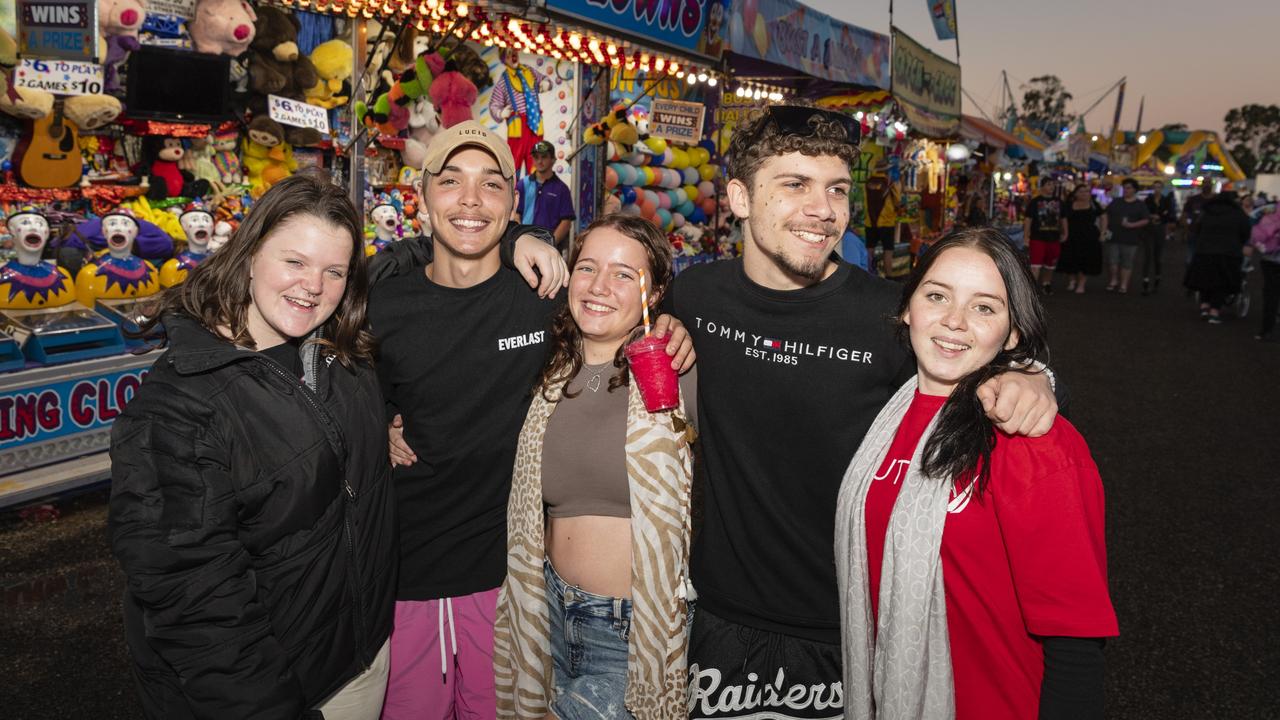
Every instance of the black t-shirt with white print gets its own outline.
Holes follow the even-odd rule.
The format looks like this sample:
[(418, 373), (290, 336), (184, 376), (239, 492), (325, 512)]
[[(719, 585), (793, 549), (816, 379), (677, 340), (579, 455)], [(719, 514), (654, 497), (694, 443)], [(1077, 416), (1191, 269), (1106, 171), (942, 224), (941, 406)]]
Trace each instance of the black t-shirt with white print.
[(475, 286), (461, 289), (441, 286), (426, 278), (422, 267), (380, 281), (371, 292), (368, 318), (379, 344), (376, 366), (385, 398), (403, 415), (406, 440), (419, 459), (414, 465), (394, 470), (401, 554), (398, 600), (423, 600), (464, 595), (499, 587), (506, 573), (506, 512), (517, 440), (526, 415), (532, 389), (548, 356), (547, 330), (556, 302), (539, 298), (517, 272), (504, 266), (491, 278)]
[(834, 274), (813, 286), (795, 291), (772, 291), (749, 280), (739, 259), (694, 266), (677, 277), (669, 295), (669, 309), (689, 328), (698, 356), (698, 414), (706, 477), (705, 516), (693, 549), (692, 577), (702, 607), (730, 621), (798, 637), (839, 644), (839, 620), (834, 558), (834, 520), (837, 495), (845, 470), (880, 408), (916, 368), (905, 347), (894, 337), (892, 317), (902, 288), (842, 262)]

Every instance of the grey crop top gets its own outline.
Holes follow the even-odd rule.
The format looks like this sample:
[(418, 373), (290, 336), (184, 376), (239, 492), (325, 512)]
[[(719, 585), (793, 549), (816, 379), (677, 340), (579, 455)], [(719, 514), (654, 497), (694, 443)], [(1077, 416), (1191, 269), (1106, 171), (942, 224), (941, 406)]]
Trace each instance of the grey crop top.
[[(593, 366), (585, 365), (569, 385), (569, 392), (581, 392), (576, 397), (563, 399), (548, 420), (542, 454), (542, 481), (544, 501), (549, 515), (558, 518), (590, 515), (629, 518), (631, 514), (625, 460), (626, 415), (628, 388), (621, 387), (612, 392), (608, 391), (609, 379), (617, 372), (611, 363)], [(696, 425), (696, 369), (681, 377), (680, 384), (686, 411)], [(592, 378), (599, 372), (598, 386)]]

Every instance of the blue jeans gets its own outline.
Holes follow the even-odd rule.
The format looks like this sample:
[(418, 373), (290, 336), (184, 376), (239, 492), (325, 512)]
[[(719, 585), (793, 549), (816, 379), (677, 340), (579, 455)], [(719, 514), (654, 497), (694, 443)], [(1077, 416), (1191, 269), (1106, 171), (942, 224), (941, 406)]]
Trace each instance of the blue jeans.
[(549, 561), (544, 561), (544, 573), (550, 616), (551, 651), (554, 663), (554, 697), (550, 708), (560, 720), (629, 720), (633, 717), (625, 708), (628, 662), (628, 639), (631, 622), (631, 600), (588, 593), (569, 584), (558, 575)]

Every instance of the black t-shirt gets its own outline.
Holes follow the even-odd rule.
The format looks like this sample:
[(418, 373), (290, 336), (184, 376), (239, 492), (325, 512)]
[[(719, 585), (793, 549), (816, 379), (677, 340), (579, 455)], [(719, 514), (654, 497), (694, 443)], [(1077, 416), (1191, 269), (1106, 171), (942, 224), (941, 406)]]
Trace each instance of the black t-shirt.
[(1025, 212), (1030, 221), (1030, 235), (1028, 239), (1033, 239), (1043, 241), (1059, 241), (1061, 236), (1061, 214), (1062, 203), (1056, 198), (1037, 195), (1027, 205)]
[(278, 363), (296, 377), (301, 378), (303, 374), (303, 367), (300, 352), (300, 342), (295, 340), (285, 342), (260, 351)]
[(688, 327), (698, 354), (698, 416), (707, 477), (704, 520), (693, 549), (692, 576), (701, 604), (712, 613), (741, 624), (831, 643), (839, 643), (839, 618), (834, 556), (834, 520), (837, 495), (845, 470), (876, 415), (895, 390), (916, 371), (913, 360), (893, 335), (893, 320), (901, 287), (843, 263), (832, 276), (809, 288), (783, 292), (762, 287), (747, 279), (741, 259), (694, 266), (678, 276), (669, 295), (671, 311)]
[(506, 574), (506, 509), (518, 436), (525, 418), (533, 386), (547, 358), (547, 327), (556, 303), (539, 298), (516, 271), (502, 267), (494, 277), (468, 289), (447, 288), (429, 281), (420, 267), (377, 283), (370, 297), (370, 325), (380, 344), (376, 365), (386, 399), (403, 415), (406, 441), (419, 458), (413, 466), (397, 468), (393, 474), (398, 505), (401, 557), (398, 599), (423, 600), (469, 594), (498, 587)]

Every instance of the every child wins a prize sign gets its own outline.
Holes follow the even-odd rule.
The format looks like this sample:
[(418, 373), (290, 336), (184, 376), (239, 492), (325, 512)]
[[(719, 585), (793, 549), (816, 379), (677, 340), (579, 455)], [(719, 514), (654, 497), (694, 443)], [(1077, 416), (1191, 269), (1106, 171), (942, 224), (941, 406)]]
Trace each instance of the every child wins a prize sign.
[(311, 128), (328, 135), (330, 131), (328, 112), (325, 108), (299, 101), (274, 95), (269, 95), (269, 117), (282, 124), (298, 127)]
[(670, 141), (692, 145), (697, 144), (701, 137), (704, 110), (704, 106), (699, 103), (662, 99), (655, 99), (652, 103), (650, 113), (650, 135)]
[(101, 93), (103, 89), (103, 67), (95, 63), (65, 60), (39, 59), (24, 58), (14, 72), (15, 86), (19, 88), (38, 89), (47, 91), (56, 95), (80, 95)]

